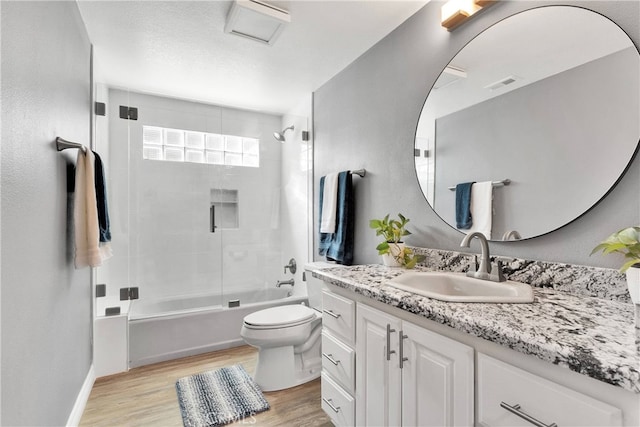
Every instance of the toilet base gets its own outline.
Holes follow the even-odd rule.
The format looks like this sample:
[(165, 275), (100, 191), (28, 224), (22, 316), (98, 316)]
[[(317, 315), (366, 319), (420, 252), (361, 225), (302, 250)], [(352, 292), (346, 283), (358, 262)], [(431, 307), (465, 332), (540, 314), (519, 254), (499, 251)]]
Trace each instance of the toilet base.
[(254, 379), (263, 391), (276, 391), (300, 385), (319, 377), (321, 369), (321, 358), (307, 360), (303, 363), (301, 354), (294, 354), (294, 346), (283, 346), (275, 348), (262, 348), (259, 352), (255, 372)]

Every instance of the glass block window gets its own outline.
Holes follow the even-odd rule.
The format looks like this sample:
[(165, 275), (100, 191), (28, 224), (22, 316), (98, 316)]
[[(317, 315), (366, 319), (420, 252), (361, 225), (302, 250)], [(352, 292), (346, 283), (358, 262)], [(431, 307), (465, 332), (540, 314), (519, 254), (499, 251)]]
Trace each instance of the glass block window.
[(259, 139), (232, 135), (226, 135), (151, 126), (143, 126), (143, 158), (149, 160), (155, 160), (179, 162), (204, 163), (208, 164), (253, 167), (259, 167)]

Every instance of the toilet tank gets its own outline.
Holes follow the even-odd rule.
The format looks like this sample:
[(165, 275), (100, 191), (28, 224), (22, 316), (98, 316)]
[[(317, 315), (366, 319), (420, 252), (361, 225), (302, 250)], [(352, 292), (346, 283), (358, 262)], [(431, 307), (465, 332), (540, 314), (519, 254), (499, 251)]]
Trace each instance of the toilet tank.
[(308, 294), (309, 304), (310, 307), (321, 312), (322, 310), (322, 291), (326, 286), (323, 280), (313, 277), (312, 271), (316, 269), (335, 267), (342, 267), (341, 265), (318, 261), (319, 262), (312, 262), (305, 264), (304, 268)]

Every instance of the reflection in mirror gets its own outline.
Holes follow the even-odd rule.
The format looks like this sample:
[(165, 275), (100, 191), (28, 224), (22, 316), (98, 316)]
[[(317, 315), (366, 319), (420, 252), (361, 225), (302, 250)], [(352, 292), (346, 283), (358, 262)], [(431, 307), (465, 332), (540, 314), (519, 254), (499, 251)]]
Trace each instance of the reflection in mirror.
[[(586, 9), (567, 6), (546, 6), (516, 14), (487, 29), (464, 47), (443, 71), (428, 96), (418, 122), (415, 144), (415, 167), (420, 186), (429, 204), (445, 222), (456, 228), (456, 217), (468, 213), (477, 218), (470, 228), (459, 230), (466, 233), (480, 230), (492, 240), (526, 239), (548, 233), (567, 224), (586, 212), (608, 193), (625, 171), (637, 150), (640, 133), (640, 56), (632, 41), (617, 25), (605, 17)], [(495, 182), (493, 186), (472, 185), (466, 197), (459, 184), (490, 182)], [(501, 185), (503, 180), (510, 180), (510, 185)]]

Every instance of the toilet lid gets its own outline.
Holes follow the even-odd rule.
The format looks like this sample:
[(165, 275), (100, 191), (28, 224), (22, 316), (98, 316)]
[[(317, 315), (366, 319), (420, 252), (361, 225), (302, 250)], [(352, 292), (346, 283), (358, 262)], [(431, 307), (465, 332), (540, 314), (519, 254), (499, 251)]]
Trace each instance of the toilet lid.
[(309, 322), (316, 317), (315, 311), (303, 305), (286, 305), (266, 309), (255, 312), (248, 315), (244, 318), (244, 323), (246, 327), (263, 328), (274, 328), (294, 326)]

